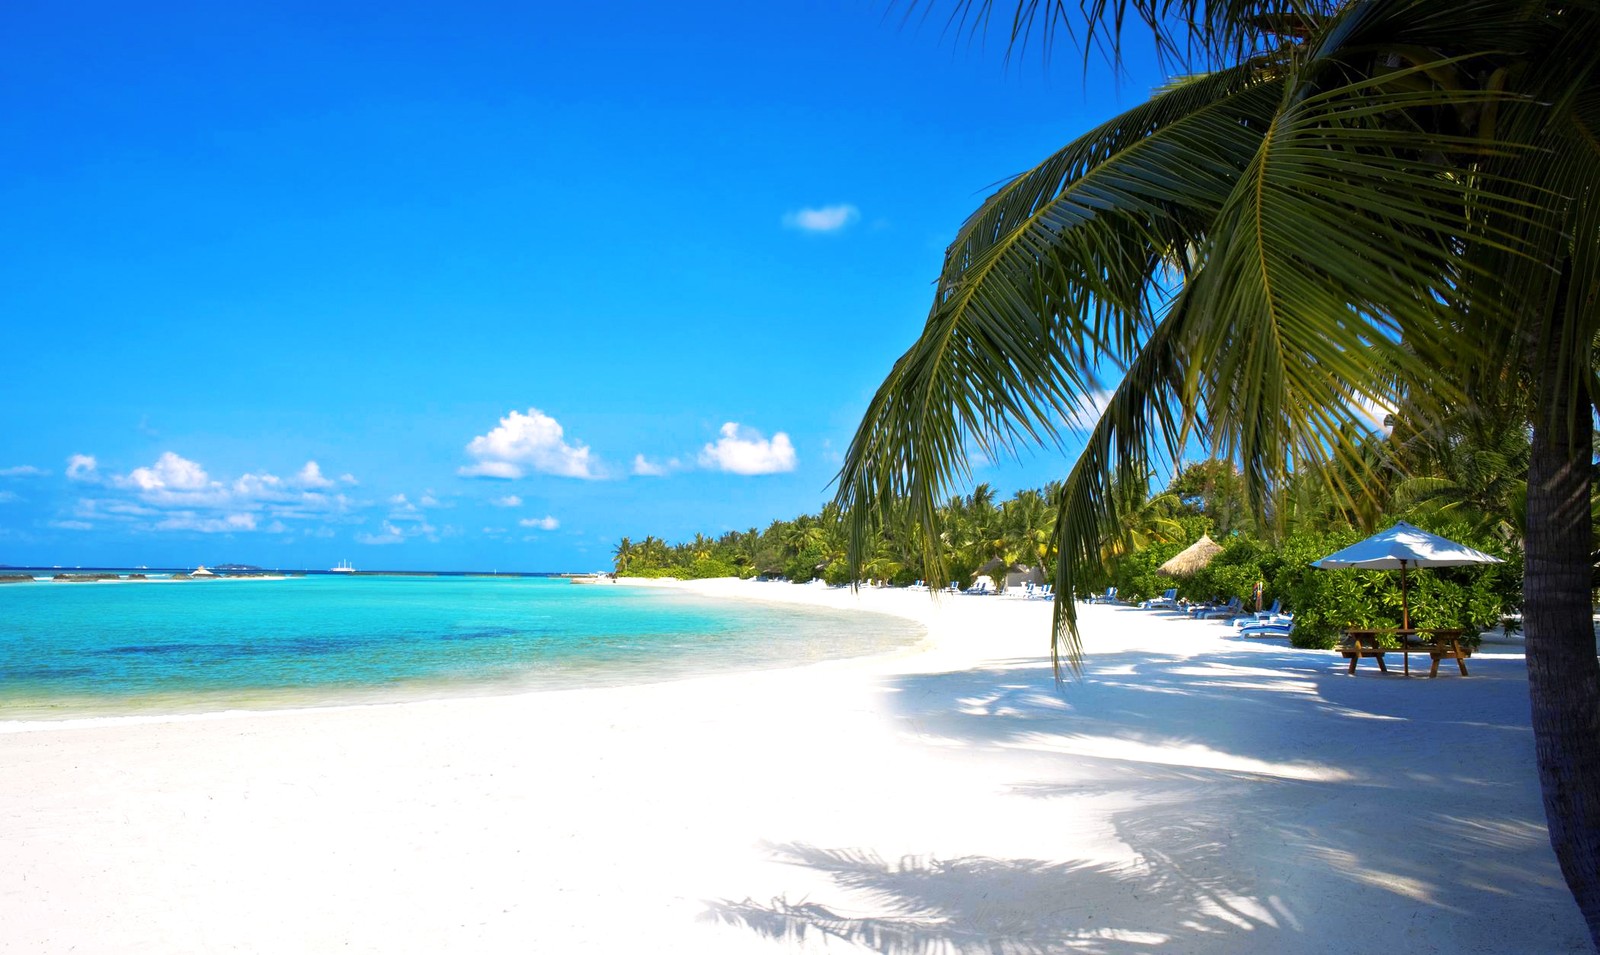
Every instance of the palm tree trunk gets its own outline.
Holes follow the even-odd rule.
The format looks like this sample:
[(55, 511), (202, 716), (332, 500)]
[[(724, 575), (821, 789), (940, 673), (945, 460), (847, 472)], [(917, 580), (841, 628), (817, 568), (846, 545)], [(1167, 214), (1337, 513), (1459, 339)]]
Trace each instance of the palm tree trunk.
[(1526, 650), (1536, 756), (1550, 839), (1564, 876), (1588, 924), (1594, 944), (1600, 950), (1600, 671), (1591, 616), (1590, 555), (1592, 533), (1589, 506), (1591, 486), (1592, 435), (1589, 399), (1581, 387), (1574, 387), (1551, 346), (1540, 370), (1529, 471), (1524, 585)]

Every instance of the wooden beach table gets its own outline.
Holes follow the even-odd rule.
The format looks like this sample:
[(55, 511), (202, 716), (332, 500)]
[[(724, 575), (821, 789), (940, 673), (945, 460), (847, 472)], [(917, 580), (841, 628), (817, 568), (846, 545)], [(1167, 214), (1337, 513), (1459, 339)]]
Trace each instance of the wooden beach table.
[[(1366, 657), (1374, 658), (1381, 672), (1388, 673), (1384, 658), (1385, 653), (1400, 652), (1403, 656), (1404, 675), (1409, 676), (1409, 656), (1410, 652), (1427, 653), (1432, 659), (1429, 678), (1437, 677), (1440, 661), (1447, 658), (1455, 660), (1462, 676), (1469, 676), (1465, 661), (1470, 652), (1462, 649), (1460, 639), (1464, 634), (1464, 630), (1449, 628), (1410, 629), (1391, 628), (1387, 629), (1350, 629), (1346, 631), (1346, 640), (1339, 650), (1350, 661), (1347, 673), (1354, 674), (1359, 659)], [(1378, 645), (1380, 635), (1396, 635), (1401, 647), (1397, 650), (1387, 650)]]

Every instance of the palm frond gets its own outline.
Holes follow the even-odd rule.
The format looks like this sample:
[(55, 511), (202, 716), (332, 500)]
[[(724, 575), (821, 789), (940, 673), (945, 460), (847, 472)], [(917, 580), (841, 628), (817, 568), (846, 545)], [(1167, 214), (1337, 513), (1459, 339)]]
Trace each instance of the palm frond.
[[(1311, 33), (1317, 23), (1339, 7), (1334, 0), (1096, 0), (1017, 0), (1014, 6), (997, 4), (992, 0), (956, 0), (944, 21), (945, 32), (978, 40), (999, 32), (1006, 43), (1008, 58), (1025, 56), (1035, 51), (1048, 60), (1054, 48), (1063, 40), (1084, 54), (1102, 53), (1118, 59), (1129, 28), (1148, 33), (1165, 62), (1184, 64), (1242, 58), (1245, 53)], [(902, 4), (908, 18), (920, 11), (926, 19), (937, 5), (929, 0), (907, 0)]]
[[(966, 479), (969, 442), (988, 455), (1008, 453), (1020, 442), (1059, 442), (1062, 431), (1101, 386), (1098, 367), (1134, 352), (1152, 323), (1148, 309), (1169, 254), (1198, 242), (1209, 219), (1227, 196), (1280, 92), (1251, 65), (1181, 86), (1087, 134), (1000, 190), (964, 225), (947, 254), (940, 290), (922, 334), (895, 366), (869, 406), (839, 476), (838, 502), (853, 515), (852, 541), (862, 540), (868, 518), (885, 501), (904, 500), (934, 540), (934, 509), (954, 481)], [(927, 552), (927, 579), (943, 578), (936, 549)]]

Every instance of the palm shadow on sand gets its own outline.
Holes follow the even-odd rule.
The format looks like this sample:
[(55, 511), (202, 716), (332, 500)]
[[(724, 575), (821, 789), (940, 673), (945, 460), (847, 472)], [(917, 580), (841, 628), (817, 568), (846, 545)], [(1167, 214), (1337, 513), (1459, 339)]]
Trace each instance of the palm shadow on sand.
[(982, 669), (895, 677), (886, 683), (892, 714), (925, 743), (987, 752), (1037, 755), (996, 765), (1042, 767), (1040, 775), (1003, 781), (1011, 798), (1059, 801), (1065, 814), (1086, 797), (1134, 792), (1136, 806), (1108, 814), (1107, 825), (1137, 861), (1111, 865), (1076, 859), (911, 856), (888, 862), (870, 847), (828, 848), (802, 844), (769, 846), (774, 858), (825, 876), (838, 896), (709, 902), (706, 917), (788, 943), (829, 938), (883, 953), (1021, 955), (1074, 952), (1116, 954), (1156, 951), (1338, 951), (1359, 949), (1362, 930), (1406, 947), (1443, 951), (1504, 950), (1506, 926), (1517, 926), (1517, 951), (1587, 951), (1585, 930), (1554, 866), (1533, 777), (1522, 661), (1511, 657), (1477, 657), (1470, 681), (1346, 675), (1332, 654), (1259, 646), (1204, 657), (1134, 653), (1095, 656), (1084, 680), (1058, 691), (1048, 667), (1035, 660), (1004, 661)]

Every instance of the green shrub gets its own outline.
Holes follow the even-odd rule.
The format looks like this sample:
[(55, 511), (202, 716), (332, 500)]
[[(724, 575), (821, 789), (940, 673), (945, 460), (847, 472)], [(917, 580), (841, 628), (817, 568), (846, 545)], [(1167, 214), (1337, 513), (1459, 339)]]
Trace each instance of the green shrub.
[[(1379, 629), (1398, 628), (1403, 618), (1399, 571), (1319, 570), (1309, 564), (1366, 536), (1352, 530), (1328, 533), (1292, 535), (1279, 548), (1282, 560), (1271, 585), (1295, 615), (1295, 629), (1309, 644), (1321, 644), (1351, 627)], [(1493, 540), (1475, 539), (1469, 527), (1426, 528), (1508, 560), (1505, 564), (1415, 570), (1408, 573), (1409, 618), (1413, 627), (1431, 628), (1461, 627), (1468, 632), (1463, 642), (1476, 645), (1479, 631), (1499, 624), (1502, 615), (1521, 607), (1521, 558)], [(1381, 645), (1398, 646), (1392, 638), (1384, 638)]]
[(853, 579), (849, 573), (848, 561), (843, 559), (831, 562), (822, 573), (823, 580), (830, 586), (839, 586), (851, 583)]
[(1291, 646), (1304, 649), (1330, 650), (1336, 647), (1342, 638), (1342, 631), (1328, 624), (1301, 625), (1298, 620), (1289, 638)]
[(731, 562), (710, 557), (698, 558), (681, 571), (685, 579), (697, 579), (731, 577), (738, 575), (735, 567)]
[[(1146, 599), (1174, 586), (1188, 599), (1238, 598), (1253, 608), (1253, 588), (1258, 579), (1264, 583), (1263, 604), (1278, 600), (1295, 616), (1294, 646), (1330, 649), (1348, 628), (1397, 629), (1402, 621), (1400, 579), (1398, 571), (1325, 571), (1311, 566), (1312, 562), (1367, 537), (1357, 530), (1345, 530), (1291, 534), (1275, 546), (1237, 534), (1219, 542), (1224, 548), (1210, 563), (1191, 577), (1176, 580), (1156, 574), (1154, 570), (1187, 544), (1156, 545), (1119, 559), (1109, 575), (1126, 600)], [(1479, 631), (1499, 625), (1504, 615), (1521, 610), (1522, 555), (1474, 532), (1470, 527), (1442, 525), (1424, 528), (1507, 560), (1505, 564), (1417, 570), (1408, 573), (1410, 621), (1417, 628), (1459, 627), (1468, 631), (1463, 643), (1477, 644)], [(1399, 645), (1390, 637), (1384, 644)]]
[(820, 550), (816, 548), (807, 548), (796, 555), (785, 564), (783, 573), (792, 583), (807, 583), (818, 576), (818, 566), (823, 563), (823, 556)]

